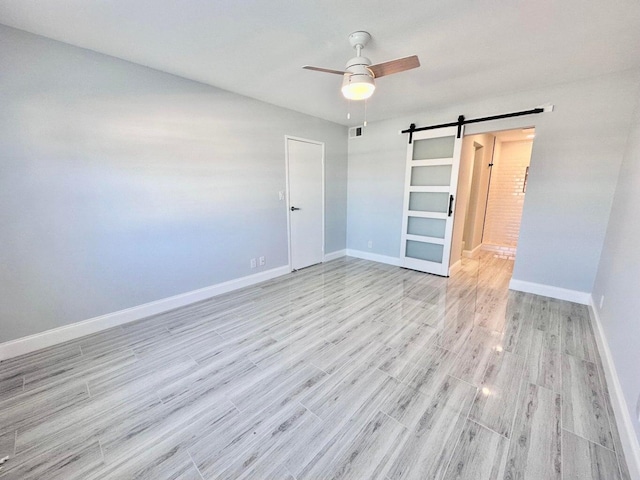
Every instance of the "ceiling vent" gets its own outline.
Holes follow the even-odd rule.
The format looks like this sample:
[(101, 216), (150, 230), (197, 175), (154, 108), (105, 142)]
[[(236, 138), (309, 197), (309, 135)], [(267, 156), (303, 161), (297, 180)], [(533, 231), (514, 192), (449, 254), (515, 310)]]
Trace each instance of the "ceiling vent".
[(357, 137), (361, 137), (363, 133), (363, 126), (357, 126), (349, 128), (349, 139), (355, 138)]

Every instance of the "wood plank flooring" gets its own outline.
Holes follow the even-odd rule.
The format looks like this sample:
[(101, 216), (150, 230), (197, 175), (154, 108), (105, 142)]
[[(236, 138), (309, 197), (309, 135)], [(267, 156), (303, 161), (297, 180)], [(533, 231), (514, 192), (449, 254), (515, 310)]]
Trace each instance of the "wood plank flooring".
[(324, 479), (565, 479), (629, 479), (587, 307), (508, 290), (513, 262), (485, 252), (478, 260), (464, 259), (462, 271), (448, 279), (352, 258), (339, 259), (248, 288), (0, 363), (0, 457), (10, 457), (0, 470), (0, 479)]

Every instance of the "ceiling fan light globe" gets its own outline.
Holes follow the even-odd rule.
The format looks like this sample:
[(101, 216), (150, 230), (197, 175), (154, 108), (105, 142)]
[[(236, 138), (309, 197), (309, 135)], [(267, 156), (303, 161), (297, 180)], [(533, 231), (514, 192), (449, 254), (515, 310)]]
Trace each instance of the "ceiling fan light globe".
[(371, 97), (375, 89), (375, 83), (372, 77), (365, 75), (351, 75), (351, 77), (343, 82), (342, 91), (344, 98), (351, 100), (364, 100)]

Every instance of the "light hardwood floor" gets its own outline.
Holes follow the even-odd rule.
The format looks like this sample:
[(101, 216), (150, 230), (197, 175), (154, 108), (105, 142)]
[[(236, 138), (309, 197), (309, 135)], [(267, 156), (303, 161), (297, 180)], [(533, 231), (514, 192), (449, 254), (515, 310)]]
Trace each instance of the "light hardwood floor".
[(629, 480), (587, 307), (533, 295), (507, 291), (513, 262), (485, 254), (478, 260), (465, 259), (462, 271), (448, 279), (351, 258), (339, 259), (226, 295), (0, 363), (0, 457), (10, 456), (0, 472), (1, 479), (312, 479), (331, 478), (370, 479), (608, 479)]

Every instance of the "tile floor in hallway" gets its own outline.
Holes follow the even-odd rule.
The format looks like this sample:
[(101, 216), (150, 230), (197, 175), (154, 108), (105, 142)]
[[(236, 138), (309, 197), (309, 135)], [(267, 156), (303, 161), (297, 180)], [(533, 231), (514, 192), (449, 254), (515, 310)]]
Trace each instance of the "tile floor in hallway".
[(485, 253), (479, 260), (464, 259), (462, 270), (448, 279), (348, 257), (319, 265), (255, 286), (0, 363), (0, 457), (10, 456), (0, 472), (0, 479), (324, 479), (590, 479), (629, 480), (587, 308), (583, 306), (507, 290), (513, 263)]

